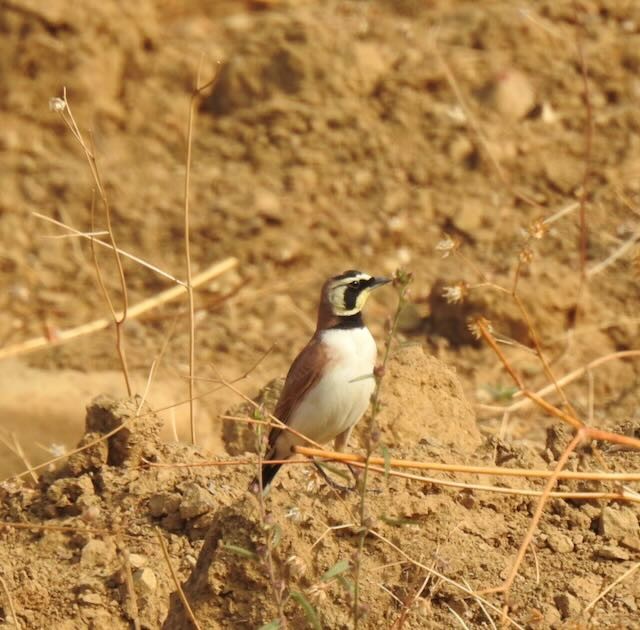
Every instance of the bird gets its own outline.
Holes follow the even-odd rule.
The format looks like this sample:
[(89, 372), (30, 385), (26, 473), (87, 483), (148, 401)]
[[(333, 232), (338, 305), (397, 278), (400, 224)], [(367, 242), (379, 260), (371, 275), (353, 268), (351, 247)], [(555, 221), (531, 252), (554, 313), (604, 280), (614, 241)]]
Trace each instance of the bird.
[[(293, 430), (321, 445), (334, 441), (335, 451), (344, 451), (353, 429), (367, 409), (375, 387), (374, 371), (377, 353), (375, 340), (363, 320), (362, 311), (371, 293), (392, 280), (384, 277), (375, 277), (357, 270), (348, 270), (325, 281), (321, 290), (315, 333), (290, 366), (274, 412), (275, 417)], [(266, 459), (286, 460), (293, 455), (292, 447), (305, 443), (304, 438), (275, 425), (270, 431)], [(255, 478), (250, 486), (253, 491), (266, 493), (282, 464), (278, 463), (264, 463), (260, 472), (261, 479)]]

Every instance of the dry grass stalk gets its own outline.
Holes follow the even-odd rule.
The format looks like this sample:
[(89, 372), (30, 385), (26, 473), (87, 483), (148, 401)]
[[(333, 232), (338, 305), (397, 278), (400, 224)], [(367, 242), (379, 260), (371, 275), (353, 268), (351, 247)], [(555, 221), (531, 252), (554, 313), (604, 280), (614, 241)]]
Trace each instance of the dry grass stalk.
[[(103, 330), (109, 326), (112, 320), (108, 318), (101, 318), (70, 329), (58, 331), (53, 339), (45, 336), (38, 337), (10, 346), (0, 349), (0, 359), (26, 354), (45, 348), (55, 347), (75, 338)], [(140, 302), (128, 308), (128, 319), (136, 319), (147, 312), (179, 297), (184, 293), (184, 286), (174, 286)], [(238, 263), (237, 259), (231, 257), (217, 263), (193, 277), (192, 288), (202, 285), (235, 267)]]
[(380, 368), (376, 373), (376, 386), (371, 401), (371, 414), (369, 418), (367, 429), (366, 454), (362, 477), (360, 481), (360, 496), (359, 517), (361, 530), (358, 547), (354, 562), (354, 583), (353, 610), (354, 630), (358, 630), (361, 613), (359, 600), (360, 590), (359, 582), (361, 567), (361, 560), (369, 527), (366, 511), (366, 496), (370, 459), (373, 451), (378, 445), (380, 438), (380, 433), (377, 424), (377, 416), (380, 406), (380, 399), (385, 371), (390, 356), (391, 346), (395, 338), (401, 313), (406, 303), (407, 292), (412, 279), (411, 275), (398, 270), (395, 275), (393, 281), (398, 293), (398, 303), (385, 344), (385, 351)]
[(129, 552), (124, 543), (120, 535), (117, 539), (119, 549), (122, 562), (122, 568), (124, 572), (130, 610), (129, 612), (133, 622), (135, 630), (140, 630), (141, 628), (139, 613), (130, 560), (129, 559)]
[[(496, 606), (468, 587), (455, 581), (429, 566), (417, 560), (403, 550), (384, 536), (375, 530), (371, 529), (369, 533), (383, 542), (415, 566), (438, 578), (449, 585), (461, 591), (478, 602), (497, 613), (502, 614), (502, 611)], [(507, 616), (505, 620), (512, 625), (520, 630), (524, 630), (523, 627)]]
[(585, 613), (595, 606), (600, 600), (604, 597), (614, 588), (623, 581), (630, 577), (634, 572), (640, 569), (640, 561), (632, 566), (609, 585), (594, 598), (585, 608), (583, 612)]
[[(612, 353), (598, 358), (556, 380), (558, 386), (564, 386), (591, 372), (596, 368), (612, 360), (620, 360), (628, 358), (635, 358), (640, 357), (640, 350), (629, 350)], [(490, 411), (505, 412), (510, 414), (529, 407), (533, 405), (533, 399), (527, 399), (525, 400), (520, 400), (508, 406), (504, 407), (496, 405), (477, 405), (478, 408)], [(543, 397), (553, 392), (556, 388), (556, 384), (549, 384), (533, 393), (539, 397)], [(513, 395), (513, 398), (521, 398), (526, 395), (520, 390)]]
[(32, 466), (15, 434), (11, 433), (7, 436), (3, 435), (4, 431), (0, 429), (0, 442), (5, 445), (6, 448), (22, 461), (26, 469), (26, 471), (31, 477), (35, 484), (38, 482), (38, 478)]
[(196, 630), (202, 630), (185, 595), (173, 566), (164, 540), (161, 532), (157, 527), (155, 530), (157, 539), (160, 545), (164, 559), (169, 569), (169, 571), (179, 597), (191, 622)]
[(590, 427), (586, 425), (574, 415), (565, 412), (550, 404), (540, 397), (534, 395), (525, 388), (522, 380), (512, 367), (500, 349), (484, 321), (478, 319), (476, 323), (477, 329), (482, 337), (494, 350), (505, 368), (520, 388), (525, 396), (530, 398), (546, 411), (562, 420), (577, 430), (573, 439), (565, 449), (559, 459), (555, 469), (556, 474), (548, 479), (533, 516), (531, 522), (518, 551), (516, 558), (511, 567), (508, 576), (500, 586), (482, 591), (485, 592), (497, 592), (504, 593), (506, 606), (508, 606), (509, 593), (534, 533), (537, 527), (552, 489), (555, 484), (571, 453), (582, 443), (593, 439), (602, 440), (625, 445), (633, 448), (640, 449), (640, 440)]
[[(548, 478), (554, 475), (553, 471), (537, 469), (473, 466), (454, 464), (445, 464), (437, 462), (426, 462), (393, 458), (386, 459), (379, 457), (372, 456), (368, 459), (370, 464), (380, 466), (388, 465), (392, 467), (411, 468), (445, 472), (533, 478)], [(614, 482), (631, 481), (640, 481), (640, 473), (617, 473), (573, 471), (564, 471), (559, 474), (560, 479), (610, 481)], [(305, 456), (323, 458), (329, 461), (334, 461), (346, 463), (361, 464), (366, 463), (366, 458), (356, 453), (343, 453), (303, 446), (295, 446), (294, 451)]]
[[(112, 244), (101, 240), (96, 237), (99, 235), (108, 234), (108, 232), (92, 232), (88, 233), (77, 230), (69, 225), (37, 212), (31, 212), (32, 216), (53, 224), (67, 230), (72, 234), (67, 235), (51, 236), (47, 238), (59, 238), (75, 236), (87, 239), (93, 243), (108, 249), (113, 250), (114, 249)], [(185, 283), (167, 272), (137, 256), (134, 255), (120, 248), (116, 248), (118, 253), (122, 256), (131, 260), (136, 263), (153, 271), (161, 276), (166, 278), (178, 284), (186, 287)]]
[(0, 576), (0, 585), (1, 585), (6, 597), (8, 605), (16, 630), (20, 630), (20, 624), (17, 617), (16, 611), (11, 593), (6, 582), (2, 576)]
[[(64, 107), (57, 110), (61, 118), (78, 142), (82, 148), (104, 210), (107, 229), (119, 279), (122, 304), (121, 312), (117, 313), (109, 293), (103, 281), (101, 268), (98, 263), (94, 245), (92, 240), (92, 251), (94, 259), (94, 264), (98, 282), (110, 311), (115, 326), (116, 340), (116, 348), (128, 393), (132, 393), (124, 344), (123, 331), (124, 324), (127, 318), (128, 304), (128, 293), (122, 260), (117, 248), (111, 220), (111, 210), (106, 191), (103, 184), (94, 149), (85, 140), (76, 122), (68, 102), (65, 87), (63, 94)], [(95, 231), (93, 224), (94, 220), (95, 194), (94, 190), (91, 208), (91, 232)]]

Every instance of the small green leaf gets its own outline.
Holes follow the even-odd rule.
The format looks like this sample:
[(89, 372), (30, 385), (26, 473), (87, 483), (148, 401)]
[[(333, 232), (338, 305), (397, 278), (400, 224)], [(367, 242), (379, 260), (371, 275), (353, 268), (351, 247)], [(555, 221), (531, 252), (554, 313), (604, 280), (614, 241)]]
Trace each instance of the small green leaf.
[(258, 555), (251, 551), (239, 546), (227, 543), (222, 543), (222, 548), (235, 554), (244, 557), (252, 559), (257, 559)]
[(281, 626), (280, 625), (280, 621), (277, 619), (269, 622), (261, 626), (258, 630), (279, 630)]
[(382, 446), (382, 451), (384, 459), (384, 476), (385, 484), (389, 485), (388, 484), (389, 480), (390, 464), (391, 459), (389, 450), (386, 446)]
[(355, 586), (353, 581), (343, 575), (339, 575), (337, 580), (345, 591), (351, 596), (353, 597), (355, 590)]
[(273, 525), (270, 543), (272, 548), (277, 547), (281, 540), (282, 536), (282, 529), (277, 523)]
[(340, 560), (329, 569), (324, 574), (321, 579), (323, 581), (328, 581), (344, 572), (348, 570), (350, 566), (348, 560)]
[(310, 625), (315, 630), (320, 630), (322, 628), (319, 617), (315, 609), (303, 594), (298, 591), (291, 591), (290, 594), (293, 599), (301, 606)]

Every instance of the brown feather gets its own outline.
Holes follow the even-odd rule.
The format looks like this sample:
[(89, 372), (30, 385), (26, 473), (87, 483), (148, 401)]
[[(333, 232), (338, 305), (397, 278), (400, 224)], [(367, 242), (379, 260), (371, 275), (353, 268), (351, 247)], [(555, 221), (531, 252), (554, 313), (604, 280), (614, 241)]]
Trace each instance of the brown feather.
[[(293, 362), (286, 377), (285, 383), (277, 404), (274, 415), (285, 424), (288, 424), (295, 410), (308, 391), (318, 382), (329, 358), (317, 333)], [(283, 429), (273, 427), (269, 436), (269, 446), (274, 447), (277, 438)]]

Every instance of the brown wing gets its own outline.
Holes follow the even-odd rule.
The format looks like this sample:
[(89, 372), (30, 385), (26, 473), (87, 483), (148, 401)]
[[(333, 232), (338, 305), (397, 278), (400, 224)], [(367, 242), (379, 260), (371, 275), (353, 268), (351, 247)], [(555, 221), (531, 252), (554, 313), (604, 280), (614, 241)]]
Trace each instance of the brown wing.
[[(285, 383), (277, 404), (274, 415), (285, 424), (289, 424), (290, 418), (301, 400), (310, 389), (317, 383), (328, 360), (328, 357), (319, 338), (313, 337), (293, 362), (286, 377)], [(273, 447), (278, 436), (282, 430), (275, 427), (271, 430), (269, 437), (269, 446)]]

